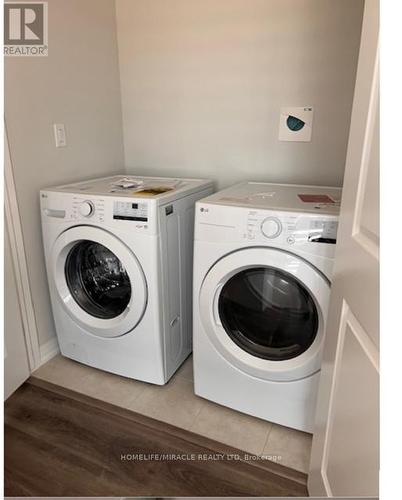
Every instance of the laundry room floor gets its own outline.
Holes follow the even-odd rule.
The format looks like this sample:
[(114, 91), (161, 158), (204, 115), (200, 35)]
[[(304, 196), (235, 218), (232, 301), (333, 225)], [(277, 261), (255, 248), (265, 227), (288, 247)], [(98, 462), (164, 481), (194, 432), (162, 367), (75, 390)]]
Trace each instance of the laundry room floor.
[(254, 455), (270, 457), (278, 463), (298, 471), (307, 473), (308, 469), (311, 449), (311, 435), (243, 414), (200, 398), (193, 393), (192, 359), (190, 356), (166, 386), (157, 386), (125, 378), (86, 366), (58, 355), (34, 372), (33, 376), (60, 386), (176, 426), (241, 450)]

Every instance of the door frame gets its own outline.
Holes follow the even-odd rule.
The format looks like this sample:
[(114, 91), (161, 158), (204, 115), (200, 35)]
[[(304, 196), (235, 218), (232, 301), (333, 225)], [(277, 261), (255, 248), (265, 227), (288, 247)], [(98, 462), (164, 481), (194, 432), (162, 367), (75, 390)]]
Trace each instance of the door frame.
[(5, 220), (9, 232), (12, 260), (17, 286), (17, 294), (19, 300), (29, 366), (31, 372), (40, 366), (41, 362), (38, 333), (33, 303), (24, 242), (19, 209), (12, 164), (6, 128), (6, 124), (4, 124), (4, 203)]

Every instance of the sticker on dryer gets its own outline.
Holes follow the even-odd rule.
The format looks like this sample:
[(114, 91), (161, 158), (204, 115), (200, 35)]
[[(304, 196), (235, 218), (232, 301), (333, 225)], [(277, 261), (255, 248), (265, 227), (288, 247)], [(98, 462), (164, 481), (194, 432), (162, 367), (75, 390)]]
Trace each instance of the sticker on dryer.
[(300, 200), (306, 203), (320, 203), (331, 204), (335, 204), (336, 202), (326, 194), (297, 194), (300, 199)]

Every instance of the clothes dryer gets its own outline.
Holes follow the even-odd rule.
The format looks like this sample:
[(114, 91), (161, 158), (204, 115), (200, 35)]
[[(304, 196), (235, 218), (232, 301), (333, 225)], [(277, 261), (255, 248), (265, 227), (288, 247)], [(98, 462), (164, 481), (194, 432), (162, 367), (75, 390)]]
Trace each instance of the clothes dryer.
[(258, 183), (249, 182), (240, 184), (214, 194), (196, 203), (194, 266), (194, 372), (196, 394), (215, 402), (264, 419), (301, 430), (312, 432), (331, 284), (341, 192), (339, 188)]

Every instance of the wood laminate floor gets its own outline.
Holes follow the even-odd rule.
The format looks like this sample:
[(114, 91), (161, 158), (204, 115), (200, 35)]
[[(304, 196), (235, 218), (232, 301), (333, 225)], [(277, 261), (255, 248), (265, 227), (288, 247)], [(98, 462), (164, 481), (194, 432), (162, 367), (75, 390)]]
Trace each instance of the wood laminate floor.
[(35, 378), (32, 378), (7, 400), (5, 407), (5, 496), (301, 496), (307, 496), (306, 475), (278, 464), (262, 460), (254, 461), (245, 453), (194, 433)]
[(193, 365), (191, 355), (182, 365), (166, 385), (160, 386), (123, 377), (88, 366), (58, 355), (34, 372), (34, 377), (88, 396), (172, 425), (253, 455), (266, 456), (284, 466), (306, 473), (309, 468), (312, 435), (276, 424), (234, 410), (197, 396), (194, 392)]

